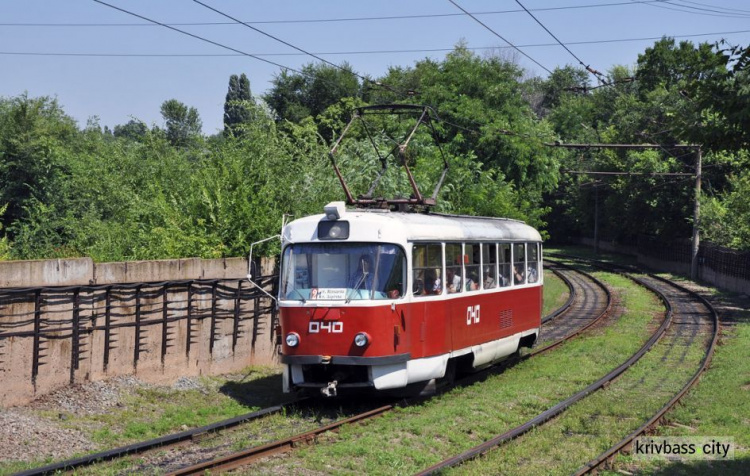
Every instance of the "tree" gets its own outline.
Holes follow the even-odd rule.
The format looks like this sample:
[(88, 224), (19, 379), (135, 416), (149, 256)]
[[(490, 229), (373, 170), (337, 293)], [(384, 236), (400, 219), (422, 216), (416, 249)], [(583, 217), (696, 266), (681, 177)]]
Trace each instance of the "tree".
[(550, 111), (558, 106), (563, 98), (583, 93), (589, 85), (588, 77), (589, 73), (582, 69), (568, 65), (562, 68), (556, 68), (545, 81), (534, 78), (527, 82), (531, 89), (536, 91), (536, 95), (540, 96), (532, 105), (535, 111), (539, 117), (546, 117)]
[[(285, 120), (298, 124), (307, 117), (316, 118), (328, 108), (345, 98), (352, 98), (360, 95), (360, 84), (358, 78), (351, 71), (351, 67), (345, 62), (339, 68), (324, 64), (311, 64), (304, 65), (300, 74), (283, 71), (273, 79), (271, 89), (264, 97), (265, 101), (275, 112), (279, 121)], [(324, 127), (319, 127), (319, 132), (327, 139), (332, 139), (332, 131)]]
[[(513, 184), (529, 198), (529, 203), (538, 203), (544, 190), (553, 190), (557, 182), (557, 163), (554, 152), (543, 146), (544, 138), (553, 139), (549, 125), (539, 121), (528, 103), (524, 100), (520, 81), (524, 72), (519, 66), (498, 56), (480, 57), (460, 44), (440, 63), (428, 60), (417, 63), (412, 73), (419, 78), (418, 90), (422, 102), (433, 105), (444, 122), (438, 125), (445, 140), (452, 143), (450, 151), (454, 155), (465, 155), (474, 154), (486, 169), (497, 169), (497, 176)], [(391, 85), (388, 76), (380, 81)]]
[(130, 140), (141, 141), (148, 132), (148, 127), (143, 121), (132, 119), (123, 125), (115, 125), (113, 135), (116, 137), (120, 137), (130, 139)]
[(171, 99), (164, 102), (161, 106), (161, 114), (166, 124), (166, 134), (167, 138), (172, 145), (180, 147), (187, 146), (201, 134), (202, 123), (196, 108), (187, 106), (183, 103), (175, 99)]
[[(11, 247), (8, 240), (8, 236), (0, 236), (0, 261), (6, 260), (10, 259), (11, 253)], [(7, 208), (7, 204), (0, 207), (0, 217), (2, 217), (5, 212)], [(3, 227), (2, 221), (0, 221), (0, 231), (2, 231)]]
[(8, 207), (2, 221), (10, 224), (25, 216), (27, 206), (34, 201), (43, 202), (59, 198), (61, 184), (66, 174), (68, 158), (67, 144), (73, 139), (77, 132), (74, 120), (65, 114), (56, 101), (48, 97), (30, 98), (26, 94), (9, 100), (0, 99), (0, 204)]
[(737, 46), (721, 48), (722, 45), (715, 45), (715, 60), (719, 62), (702, 80), (693, 82), (686, 91), (693, 104), (699, 108), (700, 115), (694, 123), (685, 127), (685, 133), (694, 141), (702, 144), (709, 150), (730, 150), (736, 152), (750, 148), (750, 46), (742, 48)]
[(716, 54), (711, 45), (707, 43), (701, 43), (696, 47), (691, 41), (681, 41), (678, 45), (673, 38), (664, 37), (638, 57), (638, 66), (635, 77), (639, 86), (639, 90), (643, 93), (659, 88), (670, 89), (676, 86), (683, 88), (690, 83), (706, 79), (723, 66), (720, 56)]
[(244, 73), (239, 76), (235, 75), (230, 76), (228, 91), (225, 99), (224, 110), (224, 136), (241, 134), (241, 130), (238, 126), (242, 124), (246, 124), (252, 120), (255, 107), (255, 101), (251, 93), (249, 80)]

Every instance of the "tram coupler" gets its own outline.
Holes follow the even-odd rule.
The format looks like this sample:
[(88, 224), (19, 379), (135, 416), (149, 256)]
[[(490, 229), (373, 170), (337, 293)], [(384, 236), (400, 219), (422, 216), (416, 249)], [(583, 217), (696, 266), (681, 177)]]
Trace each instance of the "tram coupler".
[(337, 380), (333, 380), (335, 381), (329, 382), (327, 386), (320, 389), (322, 395), (326, 397), (333, 397), (337, 396), (337, 384), (338, 384)]

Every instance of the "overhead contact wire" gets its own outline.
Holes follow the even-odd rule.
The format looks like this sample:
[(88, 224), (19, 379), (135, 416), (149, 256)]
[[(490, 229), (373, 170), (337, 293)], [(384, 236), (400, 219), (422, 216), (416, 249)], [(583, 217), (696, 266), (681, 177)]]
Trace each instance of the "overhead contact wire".
[(110, 4), (100, 0), (92, 0), (95, 2), (127, 14), (169, 29), (188, 36), (237, 53), (246, 56), (250, 57), (268, 64), (270, 64), (283, 69), (293, 71), (299, 74), (305, 74), (300, 71), (263, 58), (231, 47), (183, 30), (174, 27), (169, 25), (146, 17), (138, 14)]
[[(274, 20), (245, 22), (253, 24), (280, 24), (313, 23), (347, 22), (362, 21), (381, 21), (452, 17), (464, 15), (462, 13), (447, 13), (443, 14), (430, 14), (390, 16), (355, 17), (289, 20)], [(0, 26), (35, 27), (128, 27), (153, 26), (152, 24), (134, 23), (0, 23)], [(633, 2), (614, 2), (590, 5), (574, 5), (531, 9), (535, 11), (546, 11), (593, 8), (614, 6), (633, 5)], [(231, 25), (235, 23), (221, 22), (186, 22), (184, 23), (169, 23), (173, 26), (215, 26)], [(499, 11), (489, 11), (473, 12), (477, 15), (489, 15), (521, 12), (521, 10), (501, 10)], [(648, 0), (638, 3), (658, 3), (664, 0)]]
[(530, 16), (561, 46), (583, 66), (586, 70), (592, 74), (604, 83), (607, 84), (607, 81), (602, 78), (602, 73), (594, 69), (589, 65), (586, 64), (576, 55), (560, 40), (532, 13), (519, 1), (521, 0), (516, 0), (516, 3)]
[(484, 23), (480, 20), (473, 14), (466, 10), (453, 0), (447, 0), (451, 3), (465, 14), (481, 25), (486, 29), (505, 42), (525, 57), (533, 62), (550, 74), (552, 74), (552, 71), (527, 54), (508, 40)]
[(352, 70), (345, 68), (314, 54), (286, 41), (238, 19), (203, 2), (199, 0), (192, 0), (196, 3), (210, 10), (252, 30), (307, 55), (344, 72), (351, 74), (364, 82), (368, 82), (398, 94), (405, 94), (378, 82), (370, 79)]

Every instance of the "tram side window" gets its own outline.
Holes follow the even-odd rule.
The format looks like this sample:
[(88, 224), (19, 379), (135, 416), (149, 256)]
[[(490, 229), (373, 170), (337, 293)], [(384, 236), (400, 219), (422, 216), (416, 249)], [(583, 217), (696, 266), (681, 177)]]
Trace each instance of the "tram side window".
[(538, 243), (527, 243), (527, 277), (528, 283), (535, 283), (538, 281), (539, 273), (539, 262)]
[(510, 285), (512, 273), (511, 266), (511, 245), (506, 243), (502, 243), (498, 245), (499, 247), (499, 283), (502, 288)]
[(514, 284), (525, 284), (526, 282), (525, 250), (525, 244), (521, 243), (515, 243), (513, 246), (513, 280)]
[(446, 263), (446, 289), (448, 293), (453, 293), (462, 292), (463, 288), (462, 269), (462, 265), (464, 261), (468, 261), (468, 257), (465, 257), (462, 250), (462, 245), (457, 243), (449, 243), (445, 245)]
[(441, 272), (443, 267), (442, 258), (442, 246), (439, 244), (415, 244), (412, 251), (413, 261), (413, 294), (417, 297), (441, 294), (443, 288), (441, 276)]
[(481, 265), (480, 259), (481, 249), (480, 245), (477, 243), (468, 243), (464, 245), (464, 274), (465, 278), (463, 283), (465, 291), (475, 291), (480, 289)]
[(497, 278), (498, 274), (497, 261), (497, 245), (493, 243), (494, 244), (482, 244), (482, 262), (483, 270), (482, 283), (483, 289), (492, 289), (497, 287)]

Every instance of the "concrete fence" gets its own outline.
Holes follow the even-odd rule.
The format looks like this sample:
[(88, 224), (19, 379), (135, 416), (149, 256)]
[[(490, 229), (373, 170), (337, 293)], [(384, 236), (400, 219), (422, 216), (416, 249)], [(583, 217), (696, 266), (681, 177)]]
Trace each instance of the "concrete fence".
[(168, 382), (178, 377), (230, 372), (255, 364), (277, 364), (276, 335), (277, 315), (273, 301), (264, 292), (275, 294), (276, 279), (273, 260), (263, 260), (258, 281), (263, 290), (246, 281), (247, 260), (240, 258), (210, 260), (190, 259), (108, 263), (96, 263), (83, 259), (0, 262), (0, 406), (21, 404), (49, 391), (69, 384), (121, 375), (133, 375), (150, 382)]

